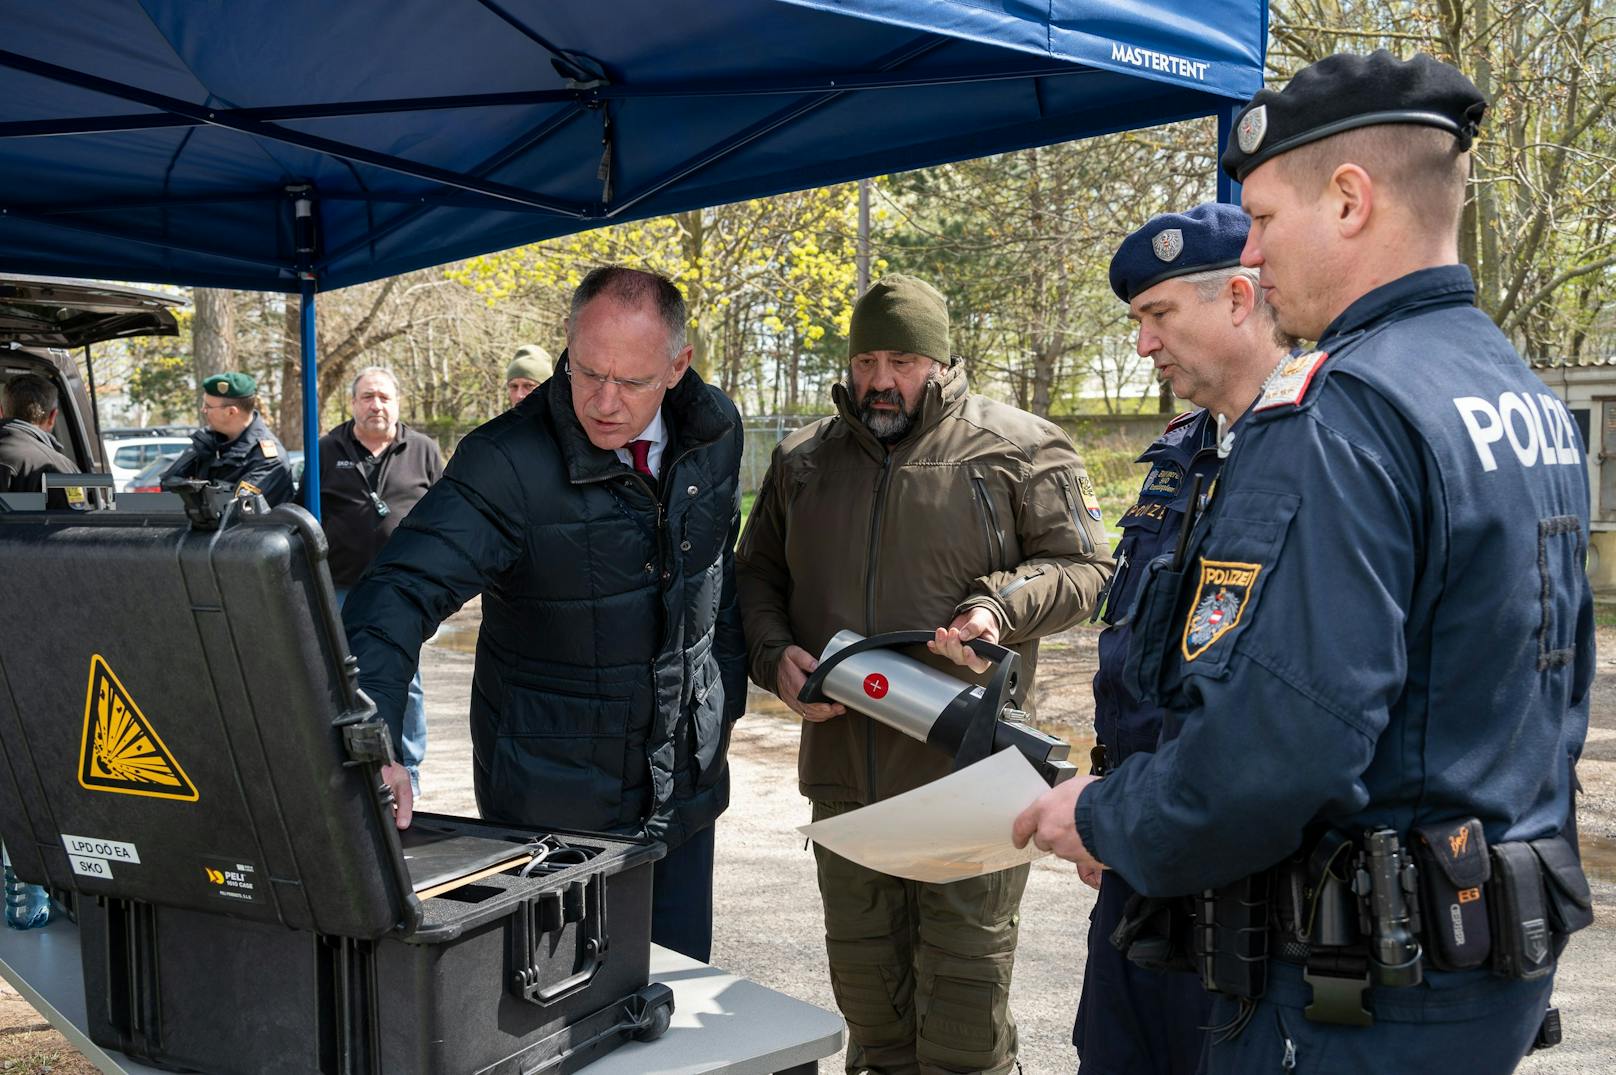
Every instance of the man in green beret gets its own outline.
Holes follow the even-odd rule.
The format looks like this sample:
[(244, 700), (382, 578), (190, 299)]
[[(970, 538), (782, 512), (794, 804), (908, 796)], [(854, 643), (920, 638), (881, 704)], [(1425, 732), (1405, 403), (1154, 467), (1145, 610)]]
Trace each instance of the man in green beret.
[(537, 344), (525, 344), (518, 348), (506, 374), (506, 387), (510, 407), (514, 407), (551, 376), (554, 368), (553, 358), (546, 349)]
[[(804, 718), (798, 780), (816, 821), (909, 791), (951, 772), (953, 758), (839, 704), (803, 704), (797, 696), (828, 640), (843, 628), (866, 634), (923, 628), (936, 633), (914, 656), (961, 677), (989, 668), (964, 643), (977, 637), (1018, 651), (1026, 683), (1032, 683), (1038, 638), (1066, 628), (1094, 610), (1113, 569), (1092, 484), (1067, 435), (1046, 420), (967, 391), (965, 369), (951, 354), (948, 311), (943, 296), (924, 281), (894, 273), (873, 285), (852, 312), (847, 381), (832, 390), (838, 413), (792, 434), (777, 447), (736, 553), (736, 575), (752, 678)], [(1007, 1005), (1027, 865), (947, 884), (921, 883), (873, 871), (816, 847), (832, 986), (849, 1031), (848, 1073), (988, 1072), (1000, 1075), (1015, 1069), (1017, 1031)]]
[(203, 380), (204, 401), (202, 407), (204, 426), (192, 433), (192, 445), (163, 475), (164, 484), (170, 479), (199, 479), (231, 486), (236, 496), (261, 495), (272, 507), (292, 499), (294, 487), (284, 448), (257, 413), (256, 380), (248, 373), (231, 371), (212, 375)]

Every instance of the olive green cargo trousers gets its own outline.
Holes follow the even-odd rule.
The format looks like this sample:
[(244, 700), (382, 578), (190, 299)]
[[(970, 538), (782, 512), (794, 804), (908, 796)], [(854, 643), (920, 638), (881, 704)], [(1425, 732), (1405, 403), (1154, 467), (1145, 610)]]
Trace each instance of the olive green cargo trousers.
[[(817, 874), (825, 914), (827, 951), (834, 994), (848, 1029), (847, 1072), (877, 1075), (941, 1075), (946, 1072), (1003, 1075), (1016, 1069), (1017, 1031), (1008, 1004), (1021, 901), (1030, 867), (1025, 866), (946, 884), (919, 883), (868, 869), (816, 846)], [(857, 809), (860, 803), (814, 802), (814, 821)]]

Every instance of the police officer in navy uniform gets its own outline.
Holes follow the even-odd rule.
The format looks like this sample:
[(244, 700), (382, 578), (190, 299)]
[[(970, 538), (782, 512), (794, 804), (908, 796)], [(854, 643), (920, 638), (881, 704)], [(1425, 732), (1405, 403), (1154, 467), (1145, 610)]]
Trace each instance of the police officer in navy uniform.
[(290, 500), (295, 490), (283, 447), (257, 412), (256, 379), (244, 372), (224, 372), (204, 379), (203, 427), (192, 433), (192, 445), (164, 474), (162, 479), (199, 479), (231, 486), (236, 496), (261, 495), (272, 507)]
[(1223, 161), (1253, 221), (1242, 263), (1257, 268), (1283, 329), (1319, 347), (1278, 367), (1238, 431), (1222, 475), (1182, 554), (1152, 560), (1134, 606), (1129, 683), (1166, 709), (1162, 744), (1101, 778), (1077, 778), (1044, 795), (1015, 822), (1013, 834), (1090, 868), (1102, 862), (1147, 895), (1199, 894), (1203, 978), (1218, 988), (1208, 1070), (1505, 1072), (1559, 1031), (1549, 1003), (1555, 961), (1570, 934), (1592, 920), (1571, 827), (1573, 769), (1585, 736), (1594, 663), (1592, 601), (1584, 569), (1588, 530), (1587, 466), (1571, 417), (1475, 304), (1475, 283), (1457, 258), (1457, 234), (1471, 147), (1486, 104), (1468, 78), (1424, 55), (1404, 62), (1384, 53), (1332, 56), (1300, 72), (1283, 92), (1261, 90), (1242, 111)]
[[(1149, 465), (1136, 504), (1123, 513), (1116, 571), (1101, 615), (1108, 626), (1099, 637), (1099, 669), (1094, 681), (1097, 771), (1115, 768), (1133, 754), (1155, 750), (1162, 726), (1161, 707), (1140, 700), (1126, 685), (1123, 672), (1132, 634), (1127, 613), (1146, 564), (1173, 549), (1198, 480), (1203, 493), (1222, 467), (1219, 445), (1239, 423), (1265, 380), (1296, 342), (1279, 331), (1253, 270), (1238, 265), (1250, 221), (1237, 206), (1207, 203), (1184, 212), (1158, 214), (1124, 240), (1110, 264), (1110, 285), (1139, 327), (1138, 353), (1149, 359), (1176, 395), (1198, 406), (1176, 417), (1138, 460)], [(1189, 1075), (1197, 1069), (1203, 1049), (1211, 998), (1195, 974), (1140, 966), (1109, 941), (1127, 911), (1142, 904), (1121, 875), (1094, 871), (1100, 894), (1090, 924), (1082, 997), (1072, 1037), (1084, 1070), (1116, 1075)]]

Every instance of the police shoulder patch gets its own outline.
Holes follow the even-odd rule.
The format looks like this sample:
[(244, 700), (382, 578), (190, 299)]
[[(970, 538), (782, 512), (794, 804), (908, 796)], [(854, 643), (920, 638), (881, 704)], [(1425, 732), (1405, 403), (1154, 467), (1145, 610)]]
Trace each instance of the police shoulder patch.
[(238, 483), (235, 492), (235, 496), (239, 498), (250, 495), (262, 495), (262, 489), (258, 486), (248, 481), (244, 480)]
[(275, 458), (279, 456), (279, 449), (273, 440), (266, 438), (258, 442), (258, 446), (262, 455), (266, 458)]
[(1183, 632), (1182, 651), (1185, 661), (1192, 661), (1203, 654), (1220, 638), (1240, 623), (1262, 565), (1249, 563), (1214, 561), (1202, 559), (1199, 585)]
[(1326, 352), (1316, 350), (1284, 359), (1275, 368), (1263, 384), (1261, 396), (1253, 406), (1253, 410), (1260, 411), (1283, 406), (1294, 406), (1301, 403), (1315, 374), (1328, 357)]
[(1176, 429), (1192, 421), (1199, 412), (1198, 410), (1188, 410), (1180, 413), (1174, 416), (1165, 427), (1164, 432)]
[(1140, 493), (1142, 497), (1160, 497), (1171, 498), (1178, 494), (1182, 486), (1183, 472), (1178, 466), (1168, 463), (1158, 463), (1153, 466), (1142, 485)]

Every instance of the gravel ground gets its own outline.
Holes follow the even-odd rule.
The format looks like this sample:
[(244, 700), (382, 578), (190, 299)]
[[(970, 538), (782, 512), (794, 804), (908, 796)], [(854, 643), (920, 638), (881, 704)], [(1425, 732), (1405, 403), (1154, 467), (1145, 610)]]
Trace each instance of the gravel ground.
[[(736, 728), (731, 747), (732, 800), (717, 829), (714, 963), (775, 989), (833, 1010), (812, 855), (795, 829), (809, 820), (807, 802), (796, 792), (795, 763), (799, 724), (777, 700), (753, 688), (748, 715)], [(1616, 1071), (1616, 797), (1616, 629), (1600, 629), (1600, 665), (1587, 752), (1578, 773), (1587, 789), (1580, 804), (1584, 849), (1596, 894), (1596, 923), (1577, 937), (1561, 962), (1555, 997), (1564, 1021), (1566, 1043), (1522, 1062), (1523, 1075), (1561, 1075)], [(1023, 903), (1023, 927), (1011, 999), (1023, 1041), (1020, 1058), (1027, 1075), (1054, 1075), (1077, 1067), (1069, 1033), (1080, 989), (1092, 892), (1077, 881), (1074, 870), (1056, 859), (1034, 863)], [(432, 740), (424, 772), (423, 808), (452, 813), (473, 813), (465, 719), (478, 610), (474, 604), (461, 612), (429, 650), (423, 664)], [(1038, 721), (1086, 755), (1092, 719), (1090, 684), (1096, 661), (1096, 630), (1084, 626), (1046, 640), (1040, 651)], [(821, 1062), (825, 1075), (841, 1071), (840, 1056)]]
[[(812, 857), (795, 829), (808, 820), (808, 806), (796, 791), (795, 762), (798, 726), (777, 700), (753, 690), (748, 716), (737, 728), (732, 744), (733, 803), (717, 828), (715, 963), (782, 992), (833, 1010)], [(1598, 916), (1593, 927), (1579, 935), (1561, 962), (1555, 997), (1564, 1018), (1566, 1044), (1525, 1060), (1519, 1070), (1527, 1075), (1616, 1072), (1616, 937), (1611, 926), (1616, 920), (1616, 629), (1600, 629), (1601, 658), (1588, 747), (1579, 773), (1586, 789), (1580, 805), (1584, 852), (1594, 884)], [(1023, 929), (1011, 1001), (1021, 1029), (1021, 1060), (1027, 1075), (1051, 1075), (1076, 1069), (1069, 1033), (1080, 987), (1091, 893), (1066, 865), (1047, 859), (1034, 864), (1023, 904)], [(466, 717), (479, 608), (473, 601), (424, 652), (423, 666), (431, 733), (421, 808), (452, 814), (474, 814)], [(1094, 669), (1096, 631), (1082, 627), (1045, 641), (1040, 660), (1039, 723), (1074, 743), (1074, 754), (1085, 753), (1092, 708), (1088, 685)], [(0, 1068), (20, 1074), (48, 1071), (68, 1075), (93, 1071), (56, 1033), (31, 1030), (41, 1021), (21, 999), (0, 990)], [(820, 1064), (825, 1075), (842, 1070), (838, 1056)]]

